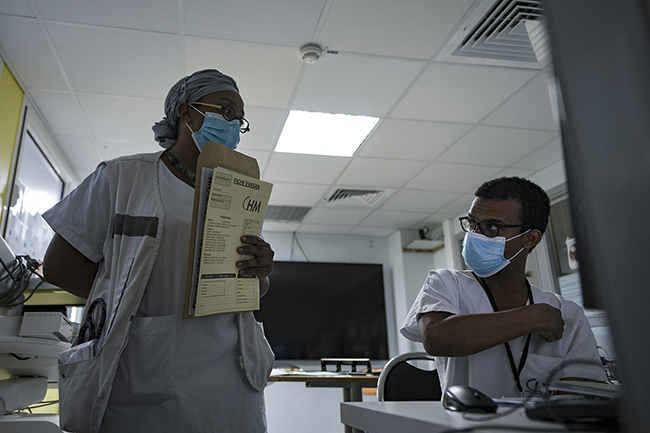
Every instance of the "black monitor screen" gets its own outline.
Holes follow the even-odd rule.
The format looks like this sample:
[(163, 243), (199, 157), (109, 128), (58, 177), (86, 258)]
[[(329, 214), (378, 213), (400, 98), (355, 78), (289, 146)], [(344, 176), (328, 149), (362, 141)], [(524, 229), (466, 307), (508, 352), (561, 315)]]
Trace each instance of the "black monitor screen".
[(263, 323), (267, 338), (279, 360), (316, 360), (322, 358), (355, 358), (388, 359), (388, 344), (382, 264), (291, 262), (276, 261), (269, 277), (271, 284), (269, 292), (261, 299), (260, 310), (255, 312), (256, 318)]

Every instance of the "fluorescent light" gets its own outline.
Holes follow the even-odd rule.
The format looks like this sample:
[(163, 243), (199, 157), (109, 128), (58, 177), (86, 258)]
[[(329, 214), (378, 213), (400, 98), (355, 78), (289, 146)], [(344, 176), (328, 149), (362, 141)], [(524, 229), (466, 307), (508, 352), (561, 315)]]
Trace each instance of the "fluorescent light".
[(279, 152), (351, 157), (353, 155), (378, 122), (380, 118), (363, 116), (300, 111), (291, 110), (289, 114), (275, 149)]

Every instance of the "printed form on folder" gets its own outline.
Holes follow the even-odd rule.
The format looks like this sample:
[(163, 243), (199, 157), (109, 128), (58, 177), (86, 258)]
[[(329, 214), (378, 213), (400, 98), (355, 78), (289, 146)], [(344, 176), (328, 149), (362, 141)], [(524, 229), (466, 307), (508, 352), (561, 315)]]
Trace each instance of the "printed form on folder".
[(272, 184), (232, 171), (221, 168), (210, 169), (203, 167), (201, 175), (198, 215), (194, 248), (194, 262), (188, 315), (196, 317), (217, 314), (259, 310), (259, 280), (256, 276), (248, 277), (239, 276), (236, 261), (249, 259), (253, 257), (236, 254), (236, 248), (241, 245), (240, 236), (259, 236), (272, 188)]

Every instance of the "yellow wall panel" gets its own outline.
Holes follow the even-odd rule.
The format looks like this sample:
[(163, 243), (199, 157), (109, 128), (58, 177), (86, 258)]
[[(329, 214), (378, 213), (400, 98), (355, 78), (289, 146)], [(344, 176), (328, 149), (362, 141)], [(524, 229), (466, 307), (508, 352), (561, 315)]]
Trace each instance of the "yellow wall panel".
[(1, 217), (7, 198), (7, 191), (17, 136), (19, 129), (22, 105), (24, 97), (24, 93), (11, 73), (4, 63), (2, 63), (2, 71), (0, 77), (0, 196), (3, 206), (0, 212)]

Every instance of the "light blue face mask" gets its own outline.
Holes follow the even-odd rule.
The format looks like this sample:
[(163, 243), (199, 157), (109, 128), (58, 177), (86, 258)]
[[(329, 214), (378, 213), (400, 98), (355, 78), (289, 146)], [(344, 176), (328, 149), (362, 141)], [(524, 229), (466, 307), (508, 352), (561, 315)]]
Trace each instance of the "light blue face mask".
[(504, 258), (505, 242), (515, 239), (529, 232), (530, 230), (508, 239), (504, 237), (488, 237), (482, 234), (471, 232), (466, 233), (463, 243), (462, 255), (466, 263), (475, 274), (482, 278), (489, 277), (496, 274), (510, 264), (515, 257), (525, 249), (523, 247), (513, 256), (509, 259)]
[(236, 149), (240, 139), (240, 126), (239, 119), (234, 119), (230, 121), (225, 120), (221, 114), (210, 112), (203, 113), (191, 105), (189, 105), (205, 117), (202, 127), (196, 132), (192, 131), (188, 124), (186, 124), (190, 130), (195, 143), (200, 151), (202, 151), (207, 141), (215, 142), (223, 145), (231, 149)]

